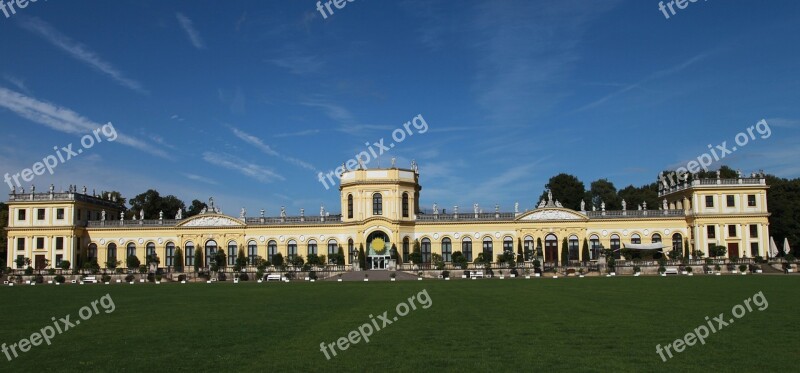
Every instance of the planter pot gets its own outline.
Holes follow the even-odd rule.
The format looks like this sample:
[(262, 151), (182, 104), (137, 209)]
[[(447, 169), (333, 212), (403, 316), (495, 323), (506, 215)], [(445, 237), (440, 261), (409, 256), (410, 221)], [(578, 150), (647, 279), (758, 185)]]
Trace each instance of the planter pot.
[(608, 275), (613, 276), (617, 275), (616, 274), (615, 272), (612, 272)]
[(316, 280), (315, 279), (311, 279), (310, 282), (315, 282)]
[(394, 278), (390, 278), (390, 282), (391, 281), (393, 282), (397, 280)]
[(463, 279), (467, 278), (466, 275), (461, 275), (462, 280)]
[(477, 277), (471, 277), (472, 280), (477, 280)]
[(104, 282), (105, 285), (108, 285), (110, 283), (108, 282)]
[(504, 279), (504, 276), (500, 275), (502, 276), (499, 276), (499, 279), (502, 279), (500, 280)]
[(79, 284), (82, 285), (85, 283), (82, 281), (80, 281)]
[(583, 278), (586, 276), (582, 275), (579, 275), (579, 278)]
[(341, 282), (344, 281), (340, 278), (341, 279), (337, 279), (337, 282)]
[(160, 281), (155, 281), (156, 286), (157, 285), (160, 284)]
[(139, 281), (140, 283), (144, 283), (145, 281), (145, 279), (140, 279)]
[(135, 283), (132, 281), (128, 283), (131, 285), (132, 285)]
[(686, 275), (689, 273), (686, 271), (681, 271), (681, 274)]
[(47, 282), (49, 283), (47, 284), (53, 284), (53, 281), (51, 280)]
[(633, 274), (635, 275), (633, 276), (637, 277), (641, 275), (641, 273), (639, 272), (637, 272)]
[(234, 284), (238, 284), (239, 283), (239, 279), (238, 278), (234, 278)]
[(418, 281), (422, 281), (423, 280), (420, 276), (418, 279)]
[(211, 280), (207, 280), (207, 282), (209, 285), (212, 281)]
[(533, 277), (541, 277), (541, 274), (537, 273), (533, 275), (535, 276)]
[(556, 276), (553, 276), (553, 279), (557, 279), (558, 278), (557, 274)]
[(309, 277), (305, 277), (304, 279), (305, 281), (309, 281), (310, 278)]
[(693, 276), (693, 274), (694, 273), (690, 272), (689, 271), (688, 276)]
[(444, 281), (448, 281), (451, 279), (448, 277), (444, 279), (446, 280)]
[(719, 276), (722, 274), (720, 272), (716, 272), (715, 275)]
[(14, 286), (14, 284), (13, 283), (9, 283), (8, 286)]
[[(184, 280), (180, 282), (183, 284), (184, 284), (187, 282)], [(259, 281), (260, 283), (260, 280)]]
[(758, 269), (754, 272), (757, 273), (762, 273), (764, 272), (760, 269)]
[(529, 279), (532, 277), (528, 275), (527, 276), (526, 274), (525, 279)]
[(370, 280), (365, 278), (365, 279), (362, 281), (367, 282)]
[(510, 275), (511, 278), (515, 278), (517, 276), (513, 274)]
[(746, 275), (746, 272), (741, 272), (740, 271), (741, 275)]
[(122, 280), (118, 279), (116, 281), (117, 283), (121, 283)]

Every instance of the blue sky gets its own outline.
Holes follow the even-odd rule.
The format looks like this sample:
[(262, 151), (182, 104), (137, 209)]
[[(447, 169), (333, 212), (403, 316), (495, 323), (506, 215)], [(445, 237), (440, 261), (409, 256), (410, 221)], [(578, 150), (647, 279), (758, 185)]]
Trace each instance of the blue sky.
[(661, 169), (680, 167), (708, 150), (707, 144), (733, 143), (736, 135), (765, 118), (773, 131), (770, 138), (753, 140), (711, 167), (726, 164), (747, 173), (760, 169), (784, 177), (800, 177), (800, 52), (800, 3), (793, 1), (699, 1), (665, 19), (656, 1), (353, 1), (324, 19), (313, 1), (55, 1), (30, 3), (7, 18), (0, 12), (0, 121), (5, 139), (0, 146), (0, 172), (14, 174), (73, 142), (77, 148), (82, 135), (110, 121), (119, 135), (117, 141), (100, 143), (33, 180), (38, 190), (75, 184), (98, 190), (120, 190), (127, 198), (151, 188), (189, 201), (213, 196), (227, 214), (236, 215), (243, 206), (252, 217), (263, 207), (273, 216), (282, 205), (293, 215), (302, 207), (314, 215), (322, 203), (331, 211), (340, 211), (338, 189), (325, 190), (316, 173), (330, 171), (383, 137), (390, 143), (392, 131), (421, 113), (430, 129), (408, 137), (381, 157), (381, 166), (389, 166), (391, 156), (404, 168), (415, 158), (421, 171), (423, 208), (480, 205), (489, 211), (496, 202), (506, 211), (518, 200), (523, 208), (532, 208), (550, 176), (565, 171), (586, 182), (608, 177), (619, 188), (653, 182)]

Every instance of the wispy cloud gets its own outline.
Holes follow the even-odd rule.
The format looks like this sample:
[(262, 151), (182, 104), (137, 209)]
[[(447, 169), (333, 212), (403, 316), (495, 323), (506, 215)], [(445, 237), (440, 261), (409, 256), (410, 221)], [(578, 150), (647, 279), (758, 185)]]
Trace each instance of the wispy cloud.
[(241, 87), (237, 87), (233, 92), (229, 92), (221, 89), (218, 90), (218, 96), (220, 101), (224, 104), (228, 105), (230, 111), (234, 114), (242, 115), (246, 114), (246, 98), (243, 91)]
[(789, 128), (800, 128), (800, 120), (796, 119), (778, 118), (768, 118), (766, 120), (770, 127), (771, 126)]
[(296, 137), (307, 136), (316, 134), (320, 132), (320, 130), (316, 129), (309, 129), (311, 130), (307, 130), (289, 133), (285, 133), (277, 134), (273, 135), (273, 137), (278, 138), (292, 137)]
[[(4, 107), (18, 115), (33, 122), (38, 123), (60, 132), (79, 135), (83, 135), (104, 125), (93, 121), (67, 108), (39, 100), (5, 88), (0, 86), (0, 107)], [(150, 144), (141, 140), (128, 136), (119, 133), (119, 127), (115, 126), (119, 137), (114, 141), (129, 146), (150, 154), (169, 159), (168, 155), (163, 151), (155, 148)]]
[(21, 91), (26, 92), (24, 93), (29, 94), (31, 93), (24, 81), (24, 79), (8, 74), (3, 74), (3, 79), (7, 81), (13, 85), (18, 89)]
[(193, 21), (181, 13), (176, 13), (177, 19), (181, 27), (186, 33), (191, 43), (195, 48), (200, 49), (205, 49), (205, 45), (199, 33), (195, 28), (193, 24)]
[(713, 54), (717, 51), (712, 51), (697, 55), (676, 66), (658, 71), (651, 74), (635, 83), (627, 85), (595, 101), (584, 106), (577, 110), (578, 112), (597, 107), (606, 102), (614, 98), (634, 89), (639, 88), (643, 85), (651, 81), (671, 75), (680, 72), (696, 63), (701, 61)]
[(259, 165), (245, 161), (229, 154), (209, 152), (203, 152), (203, 159), (208, 163), (236, 171), (246, 176), (263, 183), (271, 183), (275, 181), (285, 181), (284, 177), (274, 172)]
[(292, 164), (312, 171), (316, 171), (316, 169), (313, 165), (298, 159), (289, 156), (283, 155), (273, 149), (268, 145), (264, 143), (262, 139), (247, 133), (236, 128), (232, 128), (234, 135), (245, 142), (255, 147), (264, 153), (273, 156), (278, 157)]
[(335, 130), (352, 135), (356, 135), (363, 134), (364, 131), (371, 131), (376, 130), (383, 131), (387, 130), (390, 131), (394, 128), (388, 125), (366, 124), (358, 123), (348, 109), (342, 106), (328, 102), (316, 101), (302, 102), (303, 105), (322, 109), (326, 116), (339, 123), (339, 127)]
[(22, 28), (43, 38), (50, 43), (66, 52), (74, 58), (109, 76), (119, 84), (140, 93), (147, 94), (148, 92), (139, 82), (125, 77), (119, 70), (82, 44), (74, 41), (64, 35), (47, 23), (38, 18), (29, 18), (23, 17), (20, 23)]
[(266, 61), (275, 65), (289, 70), (293, 74), (300, 75), (304, 75), (317, 72), (324, 66), (324, 62), (316, 56), (312, 55), (308, 55), (306, 56), (291, 56), (275, 59), (270, 59)]
[(206, 183), (212, 185), (219, 185), (217, 182), (212, 179), (194, 174), (188, 173), (183, 173), (183, 176), (190, 180), (198, 181)]

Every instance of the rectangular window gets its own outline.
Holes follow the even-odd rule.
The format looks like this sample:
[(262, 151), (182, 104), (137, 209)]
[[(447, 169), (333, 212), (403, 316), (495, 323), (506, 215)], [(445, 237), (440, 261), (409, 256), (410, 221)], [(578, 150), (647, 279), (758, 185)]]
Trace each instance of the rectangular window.
[(256, 265), (257, 253), (257, 245), (253, 243), (248, 245), (248, 262), (252, 265)]
[(229, 266), (232, 266), (236, 264), (237, 253), (237, 249), (236, 245), (229, 245), (228, 250), (228, 256), (227, 260)]
[(56, 240), (55, 250), (63, 250), (64, 248), (64, 238), (62, 237), (57, 237)]
[(47, 210), (39, 208), (41, 209), (37, 209), (37, 220), (41, 221), (45, 220), (46, 211)]
[(712, 196), (706, 196), (705, 199), (705, 204), (707, 208), (713, 208), (714, 206), (714, 197)]
[(707, 238), (711, 238), (710, 239), (716, 238), (715, 230), (715, 226), (710, 225), (708, 226), (707, 227)]
[(55, 267), (59, 267), (60, 266), (63, 259), (63, 255), (61, 254), (57, 254), (55, 257)]
[(727, 195), (726, 198), (727, 203), (727, 207), (735, 207), (735, 196), (733, 195)]
[(45, 238), (43, 237), (37, 237), (36, 240), (36, 249), (37, 249), (41, 250), (44, 249), (45, 243)]
[(708, 243), (708, 252), (710, 257), (715, 257), (714, 252), (713, 250), (716, 245), (717, 244), (712, 243)]
[(17, 241), (17, 250), (20, 251), (24, 251), (25, 249), (25, 239), (23, 238), (18, 238)]
[(753, 242), (750, 244), (751, 248), (751, 256), (754, 257), (759, 255), (759, 243), (757, 242)]
[(56, 211), (56, 219), (59, 220), (63, 220), (65, 215), (65, 209), (63, 208), (58, 208)]
[[(22, 262), (24, 259), (24, 255), (17, 255), (17, 261)], [(24, 268), (24, 264), (21, 266), (18, 265), (18, 268)]]
[(737, 235), (737, 229), (736, 225), (728, 225), (728, 236), (731, 237), (736, 237)]
[(402, 246), (402, 255), (403, 255), (402, 259), (404, 263), (405, 263), (409, 262), (410, 258), (408, 257), (410, 256), (409, 249), (409, 242), (407, 239), (403, 241)]
[(185, 265), (188, 266), (194, 266), (194, 247), (192, 246), (187, 246), (186, 249), (186, 254)]
[(749, 226), (750, 236), (752, 238), (757, 238), (758, 236), (758, 225), (754, 224), (752, 224)]
[(756, 207), (756, 195), (748, 195), (748, 206), (751, 207)]
[(473, 260), (472, 246), (472, 242), (470, 241), (462, 241), (462, 253), (465, 257), (468, 263), (471, 263)]
[(18, 219), (19, 221), (23, 221), (26, 220), (26, 209), (19, 209), (18, 212)]

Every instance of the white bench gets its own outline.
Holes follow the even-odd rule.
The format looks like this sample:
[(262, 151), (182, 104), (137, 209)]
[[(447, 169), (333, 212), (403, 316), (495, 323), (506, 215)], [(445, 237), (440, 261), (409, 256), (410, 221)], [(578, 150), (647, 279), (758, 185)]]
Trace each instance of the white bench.
[(85, 283), (97, 283), (98, 281), (96, 277), (94, 276), (86, 276), (88, 277), (84, 277), (81, 281)]
[(279, 274), (268, 274), (267, 277), (267, 281), (282, 281), (282, 276)]
[(678, 275), (679, 273), (677, 268), (672, 267), (670, 268), (666, 268), (665, 272), (663, 272), (667, 275)]
[(475, 278), (484, 278), (484, 272), (482, 271), (473, 271), (470, 276), (470, 277)]

